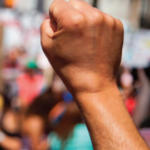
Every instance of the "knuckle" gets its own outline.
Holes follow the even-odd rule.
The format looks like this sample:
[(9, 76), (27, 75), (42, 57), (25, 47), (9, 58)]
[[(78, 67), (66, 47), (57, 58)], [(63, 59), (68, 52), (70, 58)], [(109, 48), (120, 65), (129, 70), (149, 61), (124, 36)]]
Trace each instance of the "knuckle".
[(103, 15), (99, 12), (98, 11), (94, 11), (92, 15), (92, 21), (95, 26), (97, 26), (98, 24), (98, 26), (103, 23)]
[(120, 20), (116, 19), (116, 24), (118, 31), (123, 32), (124, 32), (124, 28), (122, 22)]
[(70, 27), (74, 29), (74, 28), (78, 29), (76, 28), (81, 28), (84, 24), (85, 20), (83, 15), (79, 14), (75, 14), (77, 15), (72, 16), (72, 19), (71, 17), (69, 22), (71, 23), (69, 23)]
[(106, 19), (107, 25), (108, 23), (109, 28), (114, 29), (115, 29), (116, 25), (116, 23), (115, 19), (111, 16), (107, 15), (105, 19)]

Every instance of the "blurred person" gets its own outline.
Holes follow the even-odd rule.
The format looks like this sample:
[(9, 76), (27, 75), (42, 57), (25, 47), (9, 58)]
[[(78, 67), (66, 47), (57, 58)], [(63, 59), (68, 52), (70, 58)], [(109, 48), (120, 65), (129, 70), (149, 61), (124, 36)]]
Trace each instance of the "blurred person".
[(2, 77), (3, 75), (4, 85), (5, 90), (4, 88), (5, 96), (6, 94), (11, 101), (14, 97), (18, 96), (18, 85), (16, 81), (16, 79), (20, 72), (20, 65), (18, 61), (19, 54), (18, 49), (16, 46), (15, 48), (11, 48), (13, 49), (7, 54), (6, 55), (3, 60)]
[[(150, 150), (138, 132), (130, 116), (127, 111), (121, 94), (116, 85), (116, 76), (120, 65), (123, 41), (123, 26), (120, 21), (92, 7), (83, 1), (77, 0), (73, 0), (66, 2), (63, 0), (55, 0), (50, 7), (50, 21), (49, 19), (44, 22), (41, 27), (41, 41), (43, 49), (57, 74), (59, 75), (75, 99), (84, 117), (86, 123), (89, 129), (94, 148), (95, 150), (104, 149), (109, 149), (113, 150), (118, 149), (127, 150), (125, 149)], [(113, 102), (115, 105), (111, 106)]]
[(53, 132), (51, 132), (48, 139), (50, 146), (50, 150), (73, 150), (71, 149), (78, 150), (93, 150), (93, 148), (92, 144), (88, 130), (86, 126), (83, 122), (81, 114), (75, 102), (74, 102), (67, 104), (61, 102), (55, 106), (50, 112), (50, 115), (49, 115), (51, 122), (53, 126)]
[(0, 0), (0, 7), (4, 7), (4, 1), (2, 0)]
[(120, 80), (121, 80), (121, 85), (123, 89), (130, 88), (133, 84), (133, 77), (130, 70), (126, 68), (123, 68), (123, 72), (122, 72)]
[(44, 118), (48, 118), (49, 114), (49, 111), (51, 111), (51, 109), (59, 102), (55, 99), (54, 94), (51, 89), (50, 87), (49, 89), (37, 97), (35, 99), (33, 102), (28, 108), (25, 113), (26, 114), (35, 114), (43, 117)]
[(43, 76), (40, 74), (36, 72), (38, 68), (37, 69), (37, 65), (35, 61), (29, 61), (26, 66), (25, 72), (20, 75), (17, 79), (17, 81), (19, 88), (19, 97), (21, 101), (22, 104), (20, 104), (24, 107), (25, 107), (29, 106), (40, 93), (41, 93), (43, 85)]
[(30, 114), (30, 115), (28, 114), (24, 119), (22, 131), (23, 135), (22, 142), (22, 149), (33, 150), (47, 150), (48, 146), (47, 140), (47, 136), (45, 134), (45, 124), (48, 124), (47, 123), (46, 121), (46, 123), (45, 122), (42, 116), (41, 116), (34, 114)]
[(4, 99), (2, 95), (0, 95), (0, 123), (2, 118), (4, 107)]
[(20, 135), (20, 127), (19, 114), (16, 112), (12, 110), (7, 110), (9, 111), (6, 111), (3, 117), (1, 128), (2, 128), (4, 132), (8, 134), (8, 135), (17, 136), (19, 137)]
[(52, 67), (48, 61), (45, 55), (43, 54), (45, 53), (41, 53), (37, 55), (37, 59), (35, 60), (37, 60), (37, 64), (40, 69), (42, 70), (44, 79), (44, 88), (43, 86), (44, 89), (42, 90), (45, 90), (50, 87), (51, 87), (52, 82), (53, 80), (53, 76), (54, 72)]
[(19, 51), (18, 54), (19, 52), (18, 57), (17, 59), (20, 66), (20, 70), (24, 71), (22, 70), (24, 70), (26, 65), (29, 61), (29, 57), (26, 50), (22, 47), (20, 47), (18, 51)]
[[(54, 98), (53, 94), (50, 88), (49, 89), (36, 98), (30, 106), (25, 110), (21, 109), (16, 111), (16, 109), (12, 110), (10, 110), (10, 100), (9, 102), (9, 106), (8, 104), (4, 107), (6, 107), (5, 112), (3, 116), (2, 123), (2, 132), (1, 149), (16, 150), (24, 149), (31, 150), (47, 150), (48, 146), (47, 140), (47, 136), (52, 129), (49, 125), (48, 120), (49, 111), (57, 104), (57, 102)], [(10, 145), (7, 145), (9, 141)], [(1, 137), (1, 133), (0, 131), (0, 135)]]
[(137, 106), (134, 112), (133, 119), (137, 127), (141, 127), (140, 126), (144, 120), (148, 117), (149, 112), (150, 100), (150, 82), (146, 74), (144, 69), (138, 69), (137, 72), (138, 77), (140, 82), (140, 86), (141, 85), (139, 89), (140, 89), (137, 96)]
[(22, 144), (21, 140), (20, 127), (19, 117), (18, 114), (17, 114), (13, 111), (10, 110), (6, 112), (3, 117), (1, 125), (0, 136), (0, 150), (15, 150), (13, 149), (17, 150), (20, 150)]
[(47, 150), (48, 147), (47, 136), (52, 129), (51, 128), (49, 124), (48, 115), (49, 117), (49, 112), (57, 103), (57, 102), (54, 97), (52, 92), (51, 89), (48, 89), (47, 91), (43, 93), (35, 99), (33, 103), (29, 106), (25, 113), (25, 116), (21, 119), (23, 119), (23, 125), (22, 123), (23, 129), (22, 127), (23, 139), (23, 147), (24, 149), (33, 150)]
[(22, 144), (20, 139), (15, 137), (16, 138), (7, 135), (3, 132), (0, 130), (0, 150), (21, 150), (21, 148)]
[(119, 72), (118, 77), (117, 81), (118, 79), (118, 85), (120, 89), (120, 90), (123, 95), (125, 102), (125, 106), (126, 104), (127, 109), (131, 116), (133, 116), (134, 111), (136, 107), (136, 90), (134, 86), (134, 79), (132, 75), (130, 70), (122, 66), (121, 65)]
[[(12, 101), (13, 99), (18, 96), (19, 88), (17, 82), (16, 82), (16, 77), (13, 77), (13, 74), (11, 74), (12, 76), (11, 78), (9, 75), (7, 76), (7, 73), (12, 73), (12, 72), (7, 72), (7, 73), (6, 72), (3, 72), (6, 73), (5, 76), (7, 76), (6, 78), (4, 79), (4, 91), (6, 96), (7, 95), (8, 99), (10, 100), (10, 103), (12, 103)], [(9, 77), (10, 77), (10, 78)]]
[(0, 127), (6, 134), (11, 136), (15, 136), (19, 137), (20, 135), (20, 126), (19, 115), (17, 111), (12, 109), (11, 106), (11, 100), (8, 100), (10, 99), (6, 96), (8, 95), (3, 94), (3, 100), (4, 98), (3, 106), (3, 110), (1, 120), (1, 127)]
[(2, 108), (2, 112), (0, 120), (0, 150), (20, 150), (21, 146), (20, 131), (20, 126), (19, 117), (15, 110), (11, 110), (11, 102), (7, 96), (8, 95), (2, 94), (2, 98), (4, 99)]
[(150, 127), (149, 129), (147, 128), (143, 129), (142, 130), (141, 128), (140, 133), (150, 148)]
[(6, 58), (4, 60), (4, 66), (2, 67), (9, 69), (18, 69), (19, 68), (19, 64), (17, 59), (18, 57), (18, 50), (19, 49), (15, 48), (13, 49), (5, 56)]
[(149, 92), (150, 88), (150, 67), (148, 68), (143, 69), (145, 70), (139, 69), (138, 72), (138, 77), (141, 81), (141, 88), (140, 86), (141, 90), (139, 96), (137, 108), (135, 112), (135, 122), (140, 129), (139, 130), (143, 138), (144, 138), (148, 145), (150, 145), (150, 115), (150, 104), (149, 106), (150, 102), (150, 96)]

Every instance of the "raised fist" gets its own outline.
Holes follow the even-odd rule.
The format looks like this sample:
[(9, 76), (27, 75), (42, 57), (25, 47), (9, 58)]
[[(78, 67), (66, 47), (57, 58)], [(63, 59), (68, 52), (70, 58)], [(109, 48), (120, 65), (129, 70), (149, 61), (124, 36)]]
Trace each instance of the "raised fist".
[(92, 93), (99, 92), (111, 86), (116, 85), (116, 74), (118, 70), (120, 64), (122, 51), (123, 39), (123, 27), (121, 22), (95, 8), (92, 7), (88, 4), (80, 0), (70, 0), (68, 3), (63, 0), (55, 0), (52, 4), (50, 8), (50, 19), (44, 21), (41, 27), (41, 41), (43, 49), (51, 64), (56, 72), (61, 78), (70, 91), (74, 94), (83, 93)]

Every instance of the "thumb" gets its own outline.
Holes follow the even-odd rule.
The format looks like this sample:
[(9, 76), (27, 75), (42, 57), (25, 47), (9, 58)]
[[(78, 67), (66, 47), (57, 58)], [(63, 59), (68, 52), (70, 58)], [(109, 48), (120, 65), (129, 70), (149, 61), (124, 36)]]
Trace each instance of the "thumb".
[(57, 25), (53, 22), (50, 21), (50, 19), (45, 20), (42, 24), (40, 29), (41, 35), (41, 44), (43, 49), (45, 53), (47, 53), (46, 50), (50, 48), (52, 45), (52, 38), (54, 34), (54, 33), (57, 29)]

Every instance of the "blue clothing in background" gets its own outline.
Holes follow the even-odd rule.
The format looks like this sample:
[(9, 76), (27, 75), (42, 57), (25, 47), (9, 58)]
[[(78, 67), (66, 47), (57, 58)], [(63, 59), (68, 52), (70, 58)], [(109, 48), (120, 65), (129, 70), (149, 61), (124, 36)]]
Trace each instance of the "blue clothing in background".
[(89, 133), (85, 124), (80, 124), (76, 125), (73, 131), (72, 137), (71, 135), (67, 140), (62, 142), (61, 140), (55, 132), (50, 133), (48, 140), (50, 141), (48, 141), (50, 144), (50, 150), (93, 150), (93, 148)]
[(68, 92), (64, 92), (63, 95), (63, 100), (67, 103), (69, 103), (73, 101), (73, 97), (70, 92), (66, 91)]

